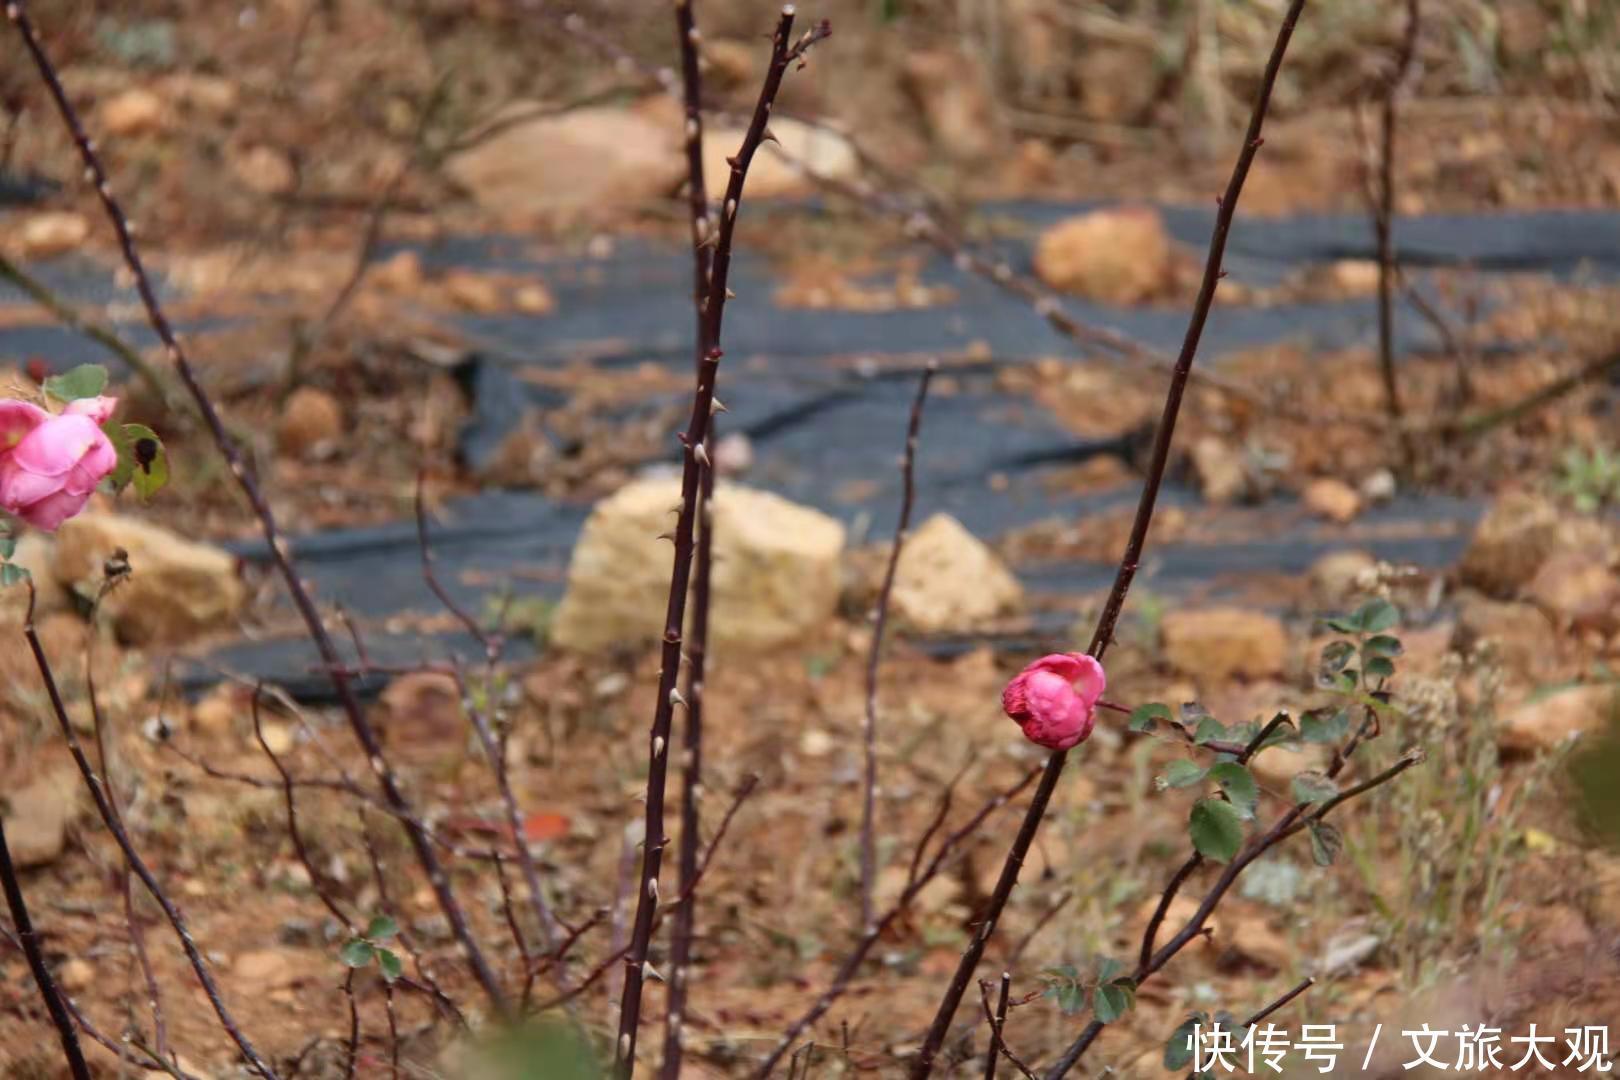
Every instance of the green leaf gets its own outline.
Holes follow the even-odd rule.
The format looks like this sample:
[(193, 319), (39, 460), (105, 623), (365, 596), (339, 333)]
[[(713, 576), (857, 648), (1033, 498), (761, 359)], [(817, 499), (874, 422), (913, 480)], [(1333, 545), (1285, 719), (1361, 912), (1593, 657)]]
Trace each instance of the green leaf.
[(1367, 656), (1382, 656), (1393, 657), (1401, 655), (1404, 651), (1402, 643), (1398, 638), (1388, 635), (1379, 634), (1370, 638), (1362, 646), (1363, 654)]
[(348, 967), (356, 969), (363, 968), (369, 965), (376, 955), (376, 951), (373, 945), (361, 938), (352, 938), (340, 948), (339, 957), (342, 963)]
[(1370, 679), (1387, 679), (1393, 676), (1395, 672), (1395, 667), (1391, 660), (1381, 656), (1376, 656), (1368, 659), (1364, 662), (1363, 673), (1364, 677)]
[(99, 396), (108, 384), (108, 372), (102, 365), (86, 364), (77, 367), (61, 375), (45, 378), (43, 385), (46, 393), (59, 401), (66, 402)]
[(1343, 837), (1337, 828), (1327, 823), (1312, 821), (1308, 825), (1313, 860), (1318, 866), (1327, 867), (1335, 862), (1343, 847)]
[(403, 974), (403, 965), (399, 956), (391, 950), (384, 948), (375, 949), (380, 971), (386, 980), (391, 983), (397, 981)]
[(1397, 608), (1387, 600), (1376, 598), (1366, 602), (1357, 612), (1355, 618), (1360, 627), (1361, 632), (1375, 634), (1385, 631), (1397, 625), (1400, 619), (1400, 614)]
[(19, 584), (30, 579), (30, 573), (27, 568), (8, 562), (2, 562), (0, 566), (0, 587)]
[(16, 539), (6, 534), (5, 536), (0, 536), (0, 560), (8, 560), (14, 555), (16, 544)]
[(1252, 818), (1258, 802), (1259, 790), (1256, 781), (1247, 768), (1233, 760), (1212, 765), (1207, 772), (1208, 777), (1218, 783), (1243, 818)]
[(1294, 776), (1292, 783), (1292, 789), (1297, 802), (1311, 804), (1325, 802), (1338, 794), (1338, 787), (1334, 781), (1321, 773), (1313, 771), (1307, 771)]
[(1128, 723), (1129, 730), (1136, 732), (1151, 732), (1156, 729), (1157, 723), (1161, 720), (1167, 723), (1172, 721), (1173, 715), (1167, 705), (1159, 703), (1149, 703), (1137, 707), (1131, 712)]
[(1077, 984), (1066, 984), (1057, 988), (1056, 1000), (1061, 1011), (1066, 1015), (1075, 1015), (1085, 1008), (1086, 995), (1083, 987)]
[(1344, 640), (1336, 640), (1323, 647), (1320, 655), (1319, 672), (1324, 678), (1343, 669), (1355, 652), (1355, 647), (1351, 642)]
[(131, 480), (139, 499), (146, 501), (168, 484), (170, 473), (167, 451), (161, 439), (148, 426), (137, 424), (126, 424), (122, 427), (131, 446), (134, 463)]
[(1097, 960), (1097, 973), (1096, 978), (1099, 983), (1104, 983), (1112, 981), (1124, 970), (1124, 965), (1114, 957), (1100, 956)]
[(1103, 1024), (1113, 1023), (1126, 1013), (1132, 1005), (1130, 992), (1118, 984), (1104, 984), (1096, 987), (1093, 996), (1093, 1008), (1096, 1019)]
[(1194, 1039), (1196, 1031), (1207, 1024), (1208, 1018), (1205, 1013), (1199, 1012), (1188, 1016), (1170, 1037), (1165, 1046), (1163, 1064), (1166, 1070), (1177, 1072), (1189, 1066), (1194, 1058)]
[(363, 935), (368, 940), (375, 942), (388, 940), (398, 934), (398, 926), (394, 919), (387, 915), (379, 914), (371, 919)]
[(1178, 759), (1170, 763), (1163, 778), (1164, 785), (1169, 788), (1184, 788), (1197, 783), (1205, 777), (1206, 770), (1191, 760)]
[(1203, 798), (1191, 808), (1189, 827), (1191, 839), (1197, 851), (1206, 857), (1221, 862), (1228, 862), (1238, 853), (1243, 841), (1243, 828), (1238, 810), (1230, 803), (1217, 798)]
[(1309, 711), (1302, 715), (1300, 725), (1300, 735), (1305, 742), (1323, 744), (1338, 743), (1348, 735), (1350, 724), (1350, 716), (1347, 710), (1332, 706)]
[(1223, 741), (1227, 739), (1229, 733), (1225, 725), (1213, 716), (1206, 714), (1199, 721), (1194, 733), (1194, 742), (1202, 746), (1212, 741)]

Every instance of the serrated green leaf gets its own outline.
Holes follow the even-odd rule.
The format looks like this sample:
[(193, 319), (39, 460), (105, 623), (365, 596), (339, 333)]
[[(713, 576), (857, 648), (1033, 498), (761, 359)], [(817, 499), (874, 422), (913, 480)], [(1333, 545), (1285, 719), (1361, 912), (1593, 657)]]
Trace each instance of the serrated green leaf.
[(30, 579), (30, 571), (26, 568), (10, 562), (2, 562), (0, 566), (0, 586), (9, 586), (19, 584)]
[(1364, 677), (1368, 679), (1387, 679), (1393, 676), (1395, 672), (1395, 666), (1389, 659), (1379, 656), (1374, 656), (1365, 661), (1363, 669)]
[(1307, 743), (1327, 744), (1340, 742), (1349, 734), (1350, 718), (1347, 710), (1333, 706), (1323, 708), (1312, 710), (1302, 715), (1300, 722), (1300, 736)]
[(1195, 1055), (1194, 1039), (1196, 1031), (1207, 1023), (1207, 1016), (1200, 1012), (1188, 1016), (1175, 1030), (1165, 1044), (1163, 1063), (1166, 1070), (1177, 1072), (1189, 1066)]
[(360, 938), (353, 938), (346, 942), (340, 950), (339, 957), (342, 963), (348, 967), (356, 969), (363, 968), (369, 965), (376, 955), (376, 950), (372, 944)]
[(1200, 782), (1206, 776), (1206, 770), (1191, 760), (1185, 759), (1176, 759), (1169, 764), (1164, 775), (1165, 786), (1169, 788), (1184, 788)]
[(1338, 787), (1334, 781), (1321, 773), (1313, 771), (1307, 771), (1296, 775), (1292, 781), (1292, 790), (1297, 802), (1311, 804), (1325, 802), (1338, 794)]
[(108, 384), (108, 373), (104, 366), (86, 363), (60, 375), (45, 378), (43, 385), (45, 392), (57, 400), (66, 402), (99, 396)]
[(1364, 655), (1393, 657), (1402, 655), (1404, 649), (1401, 641), (1394, 636), (1380, 634), (1370, 638), (1363, 644), (1362, 649)]
[(1330, 824), (1313, 821), (1308, 824), (1313, 861), (1319, 866), (1327, 867), (1335, 862), (1343, 847), (1343, 837), (1337, 828)]
[(1221, 862), (1229, 862), (1241, 848), (1244, 833), (1238, 809), (1222, 799), (1206, 798), (1195, 803), (1190, 812), (1189, 833), (1196, 850), (1206, 857)]
[(1137, 732), (1151, 732), (1155, 730), (1158, 722), (1162, 720), (1167, 723), (1172, 721), (1173, 715), (1168, 707), (1161, 703), (1149, 703), (1137, 707), (1131, 711), (1128, 723), (1129, 730)]
[(395, 919), (383, 913), (375, 916), (370, 920), (363, 936), (373, 942), (385, 941), (397, 935), (399, 929)]
[(391, 950), (384, 948), (375, 949), (380, 971), (386, 980), (391, 983), (396, 981), (403, 976), (403, 965), (399, 956)]
[(1093, 1009), (1096, 1019), (1103, 1024), (1113, 1023), (1129, 1010), (1131, 1002), (1129, 993), (1120, 986), (1113, 984), (1098, 985), (1093, 994)]
[(1242, 765), (1234, 761), (1225, 761), (1211, 766), (1207, 772), (1209, 778), (1218, 784), (1244, 819), (1252, 817), (1258, 802), (1259, 790), (1253, 775)]
[(1200, 719), (1194, 732), (1194, 742), (1203, 745), (1213, 741), (1223, 741), (1227, 739), (1229, 734), (1226, 726), (1213, 716), (1206, 714)]
[(1377, 634), (1396, 626), (1401, 618), (1397, 608), (1386, 599), (1376, 598), (1366, 602), (1357, 612), (1355, 618), (1363, 633)]

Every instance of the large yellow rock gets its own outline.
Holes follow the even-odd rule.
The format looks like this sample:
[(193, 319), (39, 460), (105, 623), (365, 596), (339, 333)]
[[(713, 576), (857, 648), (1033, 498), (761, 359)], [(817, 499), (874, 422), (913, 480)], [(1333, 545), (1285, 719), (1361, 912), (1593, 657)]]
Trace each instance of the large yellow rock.
[[(716, 544), (710, 638), (722, 645), (765, 647), (791, 641), (822, 627), (833, 614), (839, 598), (844, 528), (835, 519), (772, 494), (724, 483), (716, 491), (713, 512)], [(634, 481), (594, 507), (571, 557), (566, 591), (552, 624), (552, 641), (561, 647), (585, 651), (647, 643), (662, 635), (673, 556), (670, 543), (658, 536), (674, 529), (681, 491), (677, 478)]]
[(52, 566), (57, 582), (93, 600), (104, 578), (104, 568), (109, 557), (119, 548), (126, 552), (131, 573), (103, 599), (101, 612), (110, 618), (121, 640), (134, 644), (175, 644), (231, 623), (246, 604), (246, 590), (238, 575), (235, 557), (217, 547), (191, 541), (156, 525), (114, 514), (86, 513), (63, 524), (58, 531)]
[(1168, 285), (1172, 271), (1172, 246), (1159, 213), (1148, 207), (1125, 207), (1093, 211), (1064, 219), (1043, 232), (1039, 238), (1033, 260), (1039, 278), (1053, 289), (1119, 306), (1139, 303), (1156, 296)]
[[(816, 190), (816, 183), (804, 170), (815, 176), (837, 180), (851, 180), (859, 170), (854, 148), (845, 137), (833, 131), (784, 117), (776, 117), (770, 121), (770, 131), (776, 138), (780, 153), (769, 143), (763, 144), (752, 159), (744, 188), (745, 199), (779, 197), (807, 194)], [(719, 199), (732, 175), (727, 158), (736, 154), (742, 143), (746, 129), (741, 127), (719, 127), (703, 131), (703, 152), (705, 178), (712, 198)]]
[(948, 514), (934, 514), (907, 539), (903, 547), (890, 601), (896, 620), (913, 629), (928, 633), (972, 629), (990, 619), (1021, 607), (1023, 596), (1022, 587), (993, 551)]
[(1481, 519), (1457, 570), (1462, 581), (1492, 595), (1507, 597), (1530, 582), (1551, 555), (1572, 550), (1608, 563), (1615, 544), (1602, 522), (1571, 513), (1553, 501), (1531, 492), (1509, 491), (1498, 498)]
[(1528, 751), (1553, 748), (1574, 736), (1598, 732), (1616, 716), (1616, 694), (1613, 686), (1600, 684), (1570, 687), (1527, 701), (1500, 719), (1496, 740), (1505, 749)]
[(1285, 670), (1288, 654), (1288, 635), (1281, 622), (1270, 614), (1233, 607), (1217, 607), (1204, 609), (1184, 609), (1166, 614), (1161, 625), (1164, 653), (1171, 666), (1180, 673), (1212, 681), (1234, 677), (1257, 678), (1281, 674)]

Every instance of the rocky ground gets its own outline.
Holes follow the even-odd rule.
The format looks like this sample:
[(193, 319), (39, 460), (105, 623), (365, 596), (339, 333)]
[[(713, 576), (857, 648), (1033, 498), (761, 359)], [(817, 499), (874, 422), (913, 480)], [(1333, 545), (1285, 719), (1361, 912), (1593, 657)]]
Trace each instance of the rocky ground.
[[(587, 16), (631, 57), (605, 62), (587, 33), (484, 5), (183, 5), (127, 11), (44, 1), (32, 6), (111, 162), (205, 373), (294, 535), (409, 519), (421, 469), (430, 512), (489, 486), (534, 490), (591, 514), (567, 559), (526, 569), (562, 600), (490, 601), (473, 614), (510, 638), (512, 658), (479, 693), (500, 714), (524, 833), (568, 922), (609, 913), (580, 943), (576, 970), (589, 970), (621, 941), (640, 806), (671, 483), (655, 466), (677, 419), (647, 405), (685, 388), (678, 364), (596, 364), (586, 348), (532, 377), (562, 403), (530, 412), (478, 466), (459, 451), (471, 404), (453, 362), (493, 348), (489, 328), (512, 316), (540, 339), (577, 281), (511, 269), (530, 257), (568, 256), (583, 277), (610, 274), (614, 251), (681, 243), (679, 114), (657, 87), (668, 35), (607, 3)], [(1256, 866), (1195, 944), (1103, 1036), (1090, 1065), (1158, 1076), (1164, 1040), (1191, 1008), (1247, 1013), (1314, 973), (1288, 1022), (1337, 1023), (1356, 1054), (1376, 1026), (1613, 1024), (1620, 869), (1611, 779), (1620, 762), (1613, 667), (1620, 654), (1613, 380), (1593, 377), (1543, 407), (1498, 414), (1614, 349), (1613, 287), (1602, 275), (1498, 277), (1449, 266), (1430, 278), (1450, 343), (1402, 358), (1408, 414), (1438, 420), (1412, 454), (1354, 421), (1384, 410), (1375, 350), (1362, 345), (1327, 356), (1287, 343), (1207, 359), (1262, 398), (1194, 386), (1178, 439), (1172, 482), (1189, 495), (1156, 521), (1154, 544), (1261, 542), (1269, 513), (1305, 521), (1332, 549), (1308, 571), (1137, 589), (1108, 664), (1111, 700), (1193, 703), (1232, 724), (1320, 706), (1321, 616), (1382, 595), (1404, 614), (1393, 717), (1355, 776), (1422, 745), (1426, 764), (1341, 813), (1345, 855), (1319, 869), (1302, 838)], [(251, 691), (227, 670), (191, 700), (174, 689), (180, 661), (290, 629), (276, 589), (224, 548), (255, 530), (199, 429), (164, 403), (165, 373), (151, 384), (110, 362), (128, 413), (165, 433), (176, 481), (149, 506), (104, 500), (53, 537), (25, 535), (15, 556), (39, 584), (38, 628), (83, 735), (93, 732), (87, 673), (106, 715), (103, 767), (141, 848), (185, 910), (244, 1028), (291, 1076), (343, 1076), (345, 934), (314, 896), (317, 883), (351, 912), (397, 914), (414, 961), (477, 1017), (478, 993), (397, 828), (330, 789), (300, 789), (297, 809), (319, 884), (292, 849), (269, 750), (302, 777), (365, 769), (344, 724), (319, 702), (266, 701), (256, 739)], [(1202, 254), (1171, 238), (1151, 202), (1203, 204), (1220, 185), (1275, 4), (1218, 8), (1210, 27), (1123, 5), (1076, 17), (1067, 4), (965, 5), (937, 21), (908, 5), (831, 4), (836, 35), (792, 81), (775, 133), (823, 178), (921, 189), (978, 244), (1025, 249), (1036, 286), (1070, 303), (1184, 311)], [(703, 883), (688, 1074), (736, 1076), (828, 982), (856, 933), (856, 842), (868, 619), (894, 508), (860, 522), (782, 499), (745, 439), (721, 444), (715, 651), (709, 689), (707, 832), (746, 775), (760, 777)], [(881, 687), (880, 905), (900, 895), (913, 848), (954, 776), (953, 825), (1042, 759), (1000, 712), (1000, 687), (1037, 652), (1087, 637), (1100, 596), (1036, 590), (1028, 567), (1117, 559), (1161, 382), (1079, 345), (997, 367), (996, 388), (1115, 448), (1052, 472), (1051, 497), (1119, 492), (1113, 509), (978, 538), (944, 513), (918, 520), (899, 568)], [(1615, 206), (1610, 7), (1516, 3), (1436, 9), (1406, 106), (1397, 182), (1402, 213)], [(1101, 953), (1127, 958), (1185, 845), (1189, 793), (1155, 783), (1189, 754), (1176, 739), (1127, 733), (1122, 715), (1107, 716), (1066, 777), (983, 970), (1010, 969), (1019, 996)], [(121, 866), (60, 743), (26, 650), (0, 647), (0, 781), (9, 836), (63, 986), (108, 1035), (151, 1027), (124, 909)], [(1400, 33), (1379, 5), (1343, 3), (1306, 21), (1246, 210), (1362, 212), (1368, 106)], [(997, 872), (1019, 799), (911, 903), (816, 1035), (810, 1075), (894, 1075), (915, 1043)], [(782, 288), (738, 301), (780, 310), (949, 313), (960, 285), (926, 275), (902, 219), (832, 195), (822, 214), (795, 208), (817, 185), (773, 157), (751, 180), (762, 223), (740, 243), (769, 257)], [(143, 340), (123, 281), (85, 291), (116, 259), (15, 43), (0, 44), (0, 177), (28, 196), (0, 212), (0, 252), (92, 316)], [(511, 842), (511, 829), (451, 677), (417, 671), (380, 681), (366, 707), (417, 802), (454, 844)], [(358, 982), (363, 1076), (388, 1072), (390, 1015), (413, 1075), (469, 1076), (465, 1041), (416, 994), (391, 996), (370, 970)], [(133, 899), (185, 1072), (229, 1077), (232, 1055), (155, 907)], [(1369, 549), (1412, 524), (1379, 525), (1378, 508), (1413, 493), (1485, 507), (1450, 565), (1388, 566)], [(20, 1077), (59, 1075), (21, 958), (0, 944), (0, 1071)], [(37, 305), (8, 292), (0, 303), (0, 359), (20, 390), (85, 349)], [(761, 62), (753, 9), (731, 2), (706, 12), (708, 76), (727, 109), (745, 106)], [(1358, 255), (1276, 282), (1233, 280), (1221, 303), (1241, 307), (1369, 298), (1376, 268)], [(498, 880), (477, 860), (457, 860), (454, 880), (505, 978), (517, 969)], [(1049, 997), (1014, 1008), (1007, 1041), (1028, 1061), (1049, 1061), (1081, 1024)], [(1030, 235), (973, 206), (987, 197), (1108, 201)], [(1260, 754), (1261, 814), (1284, 808), (1294, 774), (1325, 763), (1321, 743)], [(454, 617), (429, 609), (359, 623), (362, 636), (455, 630)], [(588, 1031), (606, 1033), (616, 1012), (611, 974), (578, 1001)], [(121, 547), (135, 571), (88, 616), (109, 556)], [(733, 116), (711, 123), (710, 173), (737, 139)], [(507, 258), (467, 264), (457, 244), (495, 236)], [(953, 394), (951, 365), (1003, 360), (970, 347), (947, 361), (935, 393)], [(1408, 1044), (1384, 1045), (1373, 1070), (1400, 1074)], [(513, 586), (467, 573), (452, 584), (493, 594)], [(16, 589), (0, 594), (0, 625), (21, 623)]]

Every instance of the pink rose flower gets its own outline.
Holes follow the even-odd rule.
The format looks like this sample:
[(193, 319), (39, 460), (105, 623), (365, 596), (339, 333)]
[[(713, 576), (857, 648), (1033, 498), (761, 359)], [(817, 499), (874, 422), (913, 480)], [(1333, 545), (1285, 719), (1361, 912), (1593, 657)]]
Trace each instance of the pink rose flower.
[(1040, 745), (1055, 750), (1067, 750), (1088, 738), (1095, 726), (1095, 706), (1106, 686), (1105, 670), (1095, 658), (1081, 653), (1050, 654), (1031, 664), (1009, 682), (1003, 693), (1003, 706), (1006, 713), (1019, 724), (1027, 738)]
[(99, 482), (117, 466), (117, 453), (99, 425), (110, 417), (118, 399), (98, 396), (69, 403), (61, 414), (54, 415), (28, 402), (13, 400), (0, 401), (0, 508), (38, 528), (52, 530), (81, 511)]

